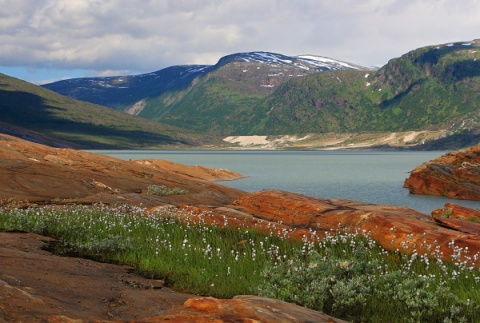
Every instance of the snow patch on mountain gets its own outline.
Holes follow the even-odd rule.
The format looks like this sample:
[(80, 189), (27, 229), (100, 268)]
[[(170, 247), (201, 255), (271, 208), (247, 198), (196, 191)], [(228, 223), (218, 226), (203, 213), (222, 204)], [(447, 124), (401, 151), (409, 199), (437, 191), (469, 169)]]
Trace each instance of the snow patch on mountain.
[(346, 69), (365, 70), (369, 70), (368, 68), (354, 64), (321, 56), (312, 55), (287, 56), (282, 54), (267, 52), (263, 52), (248, 52), (229, 55), (235, 57), (237, 61), (241, 61), (249, 63), (254, 62), (265, 64), (272, 66), (287, 66), (302, 69), (308, 71), (315, 71), (338, 70)]
[(363, 70), (367, 68), (358, 65), (349, 63), (342, 61), (320, 56), (314, 55), (299, 55), (298, 58), (304, 60), (309, 63), (317, 66), (326, 67), (330, 66), (337, 67), (341, 67), (349, 69)]

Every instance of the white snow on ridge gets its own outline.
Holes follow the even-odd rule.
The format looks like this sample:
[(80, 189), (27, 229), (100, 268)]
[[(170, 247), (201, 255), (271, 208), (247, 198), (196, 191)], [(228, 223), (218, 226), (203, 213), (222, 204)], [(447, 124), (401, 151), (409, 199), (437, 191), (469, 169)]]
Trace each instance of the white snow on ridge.
[(185, 72), (190, 73), (197, 72), (201, 72), (203, 71), (209, 67), (211, 66), (207, 65), (198, 65), (194, 66), (196, 65), (193, 66)]
[(295, 57), (305, 60), (314, 65), (325, 67), (327, 67), (333, 65), (339, 65), (348, 68), (359, 70), (362, 67), (345, 62), (325, 57), (313, 55), (300, 55)]
[(244, 53), (240, 53), (241, 57), (240, 58), (245, 62), (251, 62), (253, 61), (278, 67), (282, 65), (287, 65), (292, 66), (306, 70), (312, 70), (310, 69), (318, 70), (322, 69), (335, 70), (348, 69), (363, 70), (368, 68), (357, 65), (325, 57), (314, 55), (310, 55), (288, 56), (280, 54), (268, 52), (246, 52)]

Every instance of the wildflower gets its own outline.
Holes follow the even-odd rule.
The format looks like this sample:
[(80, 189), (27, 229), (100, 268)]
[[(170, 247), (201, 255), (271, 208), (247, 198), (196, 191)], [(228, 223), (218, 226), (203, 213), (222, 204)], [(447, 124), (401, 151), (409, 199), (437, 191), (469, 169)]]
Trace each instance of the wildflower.
[(340, 268), (347, 270), (349, 269), (349, 267), (350, 263), (348, 261), (344, 261), (339, 264)]

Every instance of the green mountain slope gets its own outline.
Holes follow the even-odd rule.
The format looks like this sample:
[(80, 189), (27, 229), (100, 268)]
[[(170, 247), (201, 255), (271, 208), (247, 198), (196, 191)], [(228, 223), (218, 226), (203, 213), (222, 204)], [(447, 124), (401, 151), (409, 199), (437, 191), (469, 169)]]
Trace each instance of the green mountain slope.
[(267, 134), (369, 131), (400, 131), (447, 127), (460, 131), (470, 129), (479, 129), (478, 113), (480, 109), (480, 41), (426, 47), (408, 53), (397, 59), (393, 59), (379, 70), (368, 75), (364, 72), (354, 71), (335, 71), (316, 74), (292, 80), (286, 83), (257, 107), (265, 113), (266, 119), (258, 126), (251, 129), (250, 133)]
[(275, 91), (277, 87), (291, 79), (323, 71), (349, 69), (365, 69), (364, 67), (328, 58), (310, 55), (302, 56), (286, 56), (281, 54), (265, 52), (250, 52), (229, 55), (222, 58), (213, 66), (202, 65), (194, 66), (174, 66), (152, 73), (134, 76), (78, 79), (66, 80), (44, 85), (45, 87), (67, 96), (107, 106), (150, 119), (188, 129), (224, 135), (243, 132), (256, 122), (252, 118), (252, 108)]
[(362, 91), (365, 84), (365, 71), (344, 70), (344, 71), (325, 72), (291, 80), (282, 86), (261, 104), (256, 107), (256, 111), (263, 111), (266, 119), (250, 130), (251, 133), (267, 134), (304, 133), (349, 132), (361, 130), (363, 119), (369, 119), (368, 112), (373, 103), (367, 98), (359, 97), (358, 93)]
[(168, 92), (157, 98), (150, 100), (139, 115), (148, 118), (180, 127), (223, 134), (228, 134), (236, 131), (237, 127), (244, 123), (235, 117), (243, 111), (248, 110), (268, 95), (271, 90), (257, 86), (256, 82), (261, 76), (256, 77), (240, 72), (243, 68), (241, 63), (232, 63), (217, 69), (197, 81), (195, 85), (184, 91)]
[[(23, 133), (32, 140), (52, 142), (40, 137), (45, 136), (51, 139), (57, 139), (56, 145), (86, 148), (137, 148), (158, 147), (199, 144), (200, 134), (164, 125), (120, 112), (104, 107), (68, 98), (46, 89), (5, 75), (0, 74), (0, 113), (2, 125), (0, 131), (14, 133), (18, 135)], [(40, 135), (36, 137), (36, 133)]]

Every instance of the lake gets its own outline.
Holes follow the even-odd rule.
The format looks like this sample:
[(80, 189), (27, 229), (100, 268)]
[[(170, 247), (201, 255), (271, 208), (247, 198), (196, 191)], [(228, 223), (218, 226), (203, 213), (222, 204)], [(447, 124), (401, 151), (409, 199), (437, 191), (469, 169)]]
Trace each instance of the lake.
[(126, 160), (147, 159), (164, 159), (188, 165), (199, 165), (214, 168), (222, 168), (245, 174), (247, 178), (231, 181), (223, 181), (221, 184), (252, 192), (267, 189), (278, 189), (321, 198), (341, 198), (376, 204), (403, 205), (428, 214), (434, 209), (443, 207), (445, 203), (450, 202), (474, 208), (480, 208), (480, 202), (455, 200), (439, 197), (410, 194), (403, 186), (404, 180), (410, 175), (407, 173), (422, 163), (433, 159), (445, 153), (436, 151), (423, 152), (401, 151), (348, 151), (342, 150), (326, 151), (199, 151), (91, 150), (90, 151)]

